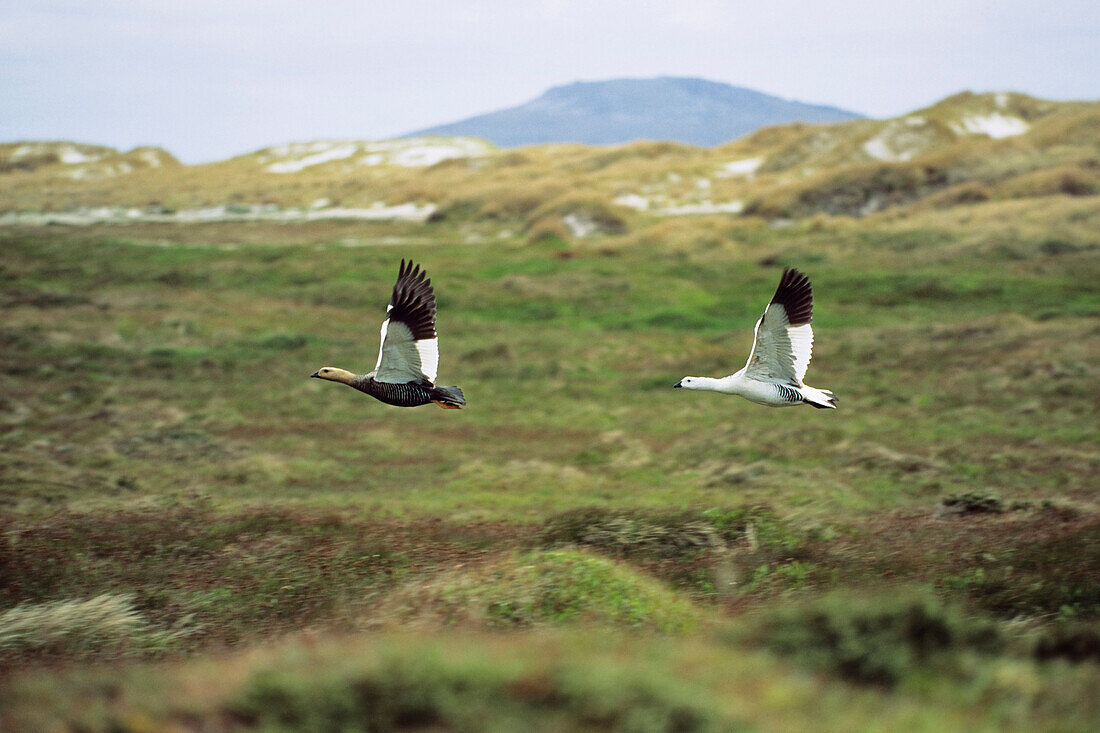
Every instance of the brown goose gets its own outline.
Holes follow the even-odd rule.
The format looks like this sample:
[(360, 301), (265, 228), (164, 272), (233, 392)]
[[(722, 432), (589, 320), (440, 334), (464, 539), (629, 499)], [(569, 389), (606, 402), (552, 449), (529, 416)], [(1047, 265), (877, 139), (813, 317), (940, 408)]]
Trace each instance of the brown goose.
[(438, 364), (438, 340), (435, 328), (436, 305), (431, 283), (419, 266), (402, 259), (399, 272), (381, 329), (381, 341), (378, 359), (373, 371), (360, 376), (336, 367), (323, 367), (310, 376), (346, 384), (387, 404), (403, 407), (413, 407), (434, 403), (445, 409), (460, 409), (467, 403), (462, 392), (457, 386), (435, 387)]

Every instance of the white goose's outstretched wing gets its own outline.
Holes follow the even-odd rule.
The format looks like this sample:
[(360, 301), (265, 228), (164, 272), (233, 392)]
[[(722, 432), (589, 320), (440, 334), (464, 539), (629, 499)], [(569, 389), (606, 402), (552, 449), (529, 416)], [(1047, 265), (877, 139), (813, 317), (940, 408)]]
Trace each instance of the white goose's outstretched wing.
[(801, 385), (812, 355), (813, 335), (810, 323), (812, 319), (812, 290), (810, 282), (806, 275), (794, 269), (785, 269), (776, 292), (754, 329), (754, 344), (745, 368), (745, 376), (757, 380)]
[(402, 259), (398, 277), (387, 310), (387, 318), (382, 324), (379, 356), (373, 374), (376, 381), (401, 384), (411, 382), (426, 381), (434, 385), (438, 367), (438, 342), (435, 327), (436, 305), (431, 283), (419, 266)]

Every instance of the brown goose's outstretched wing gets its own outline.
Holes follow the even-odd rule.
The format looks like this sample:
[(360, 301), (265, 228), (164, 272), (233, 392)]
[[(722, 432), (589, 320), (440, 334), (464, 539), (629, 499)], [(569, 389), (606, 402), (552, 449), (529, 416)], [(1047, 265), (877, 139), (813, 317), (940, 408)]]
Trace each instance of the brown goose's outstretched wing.
[(419, 266), (402, 259), (399, 272), (387, 310), (387, 319), (382, 323), (379, 356), (373, 373), (376, 381), (394, 383), (425, 381), (435, 384), (438, 366), (438, 341), (435, 327), (436, 305), (431, 283)]

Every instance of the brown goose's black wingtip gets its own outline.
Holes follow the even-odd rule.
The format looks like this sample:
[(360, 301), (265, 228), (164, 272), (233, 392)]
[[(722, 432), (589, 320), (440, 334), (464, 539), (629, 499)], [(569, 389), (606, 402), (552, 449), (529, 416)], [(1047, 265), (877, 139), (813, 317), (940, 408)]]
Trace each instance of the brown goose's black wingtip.
[(420, 265), (416, 263), (412, 258), (407, 261), (402, 258), (402, 267), (399, 273), (399, 279), (406, 279), (415, 282), (422, 277)]
[(799, 283), (803, 280), (809, 280), (808, 276), (797, 268), (785, 267), (780, 280), (781, 284), (786, 282), (793, 283), (797, 282)]

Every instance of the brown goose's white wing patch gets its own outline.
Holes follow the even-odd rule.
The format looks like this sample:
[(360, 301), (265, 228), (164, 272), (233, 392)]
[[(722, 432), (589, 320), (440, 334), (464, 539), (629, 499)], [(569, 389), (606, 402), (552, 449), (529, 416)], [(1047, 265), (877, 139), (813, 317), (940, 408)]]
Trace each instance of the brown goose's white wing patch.
[(394, 383), (425, 381), (435, 384), (438, 367), (438, 341), (435, 327), (436, 305), (430, 281), (419, 267), (402, 260), (398, 276), (387, 310), (387, 317), (381, 326), (379, 356), (373, 373), (376, 381)]
[(809, 279), (802, 273), (792, 268), (784, 271), (776, 292), (754, 330), (754, 342), (745, 370), (745, 376), (752, 379), (801, 385), (812, 355), (813, 335), (810, 323), (812, 319), (812, 289)]

